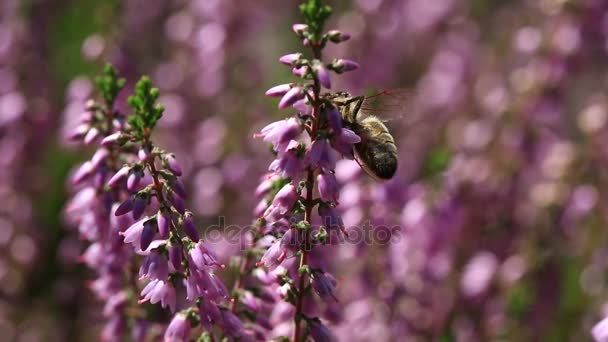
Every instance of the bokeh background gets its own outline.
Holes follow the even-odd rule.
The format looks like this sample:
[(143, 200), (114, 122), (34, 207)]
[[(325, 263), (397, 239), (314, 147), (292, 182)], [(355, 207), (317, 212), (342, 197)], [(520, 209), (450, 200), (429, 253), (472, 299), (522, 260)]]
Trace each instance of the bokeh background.
[[(409, 88), (416, 91), (415, 105), (405, 108), (389, 123), (399, 145), (401, 164), (395, 179), (382, 185), (368, 180), (351, 161), (340, 162), (336, 173), (343, 186), (340, 203), (347, 227), (371, 220), (382, 237), (373, 244), (334, 246), (325, 256), (338, 280), (338, 305), (331, 306), (331, 328), (341, 341), (591, 341), (591, 328), (607, 314), (608, 141), (608, 2), (601, 0), (358, 0), (330, 2), (335, 11), (328, 26), (352, 33), (350, 42), (331, 47), (325, 55), (354, 59), (362, 65), (358, 71), (334, 79), (334, 87), (358, 94), (374, 89)], [(87, 341), (96, 339), (101, 325), (100, 306), (86, 287), (93, 274), (76, 260), (86, 245), (64, 218), (64, 209), (71, 192), (67, 176), (93, 151), (68, 143), (65, 135), (76, 126), (85, 101), (96, 94), (91, 79), (108, 60), (127, 78), (129, 89), (140, 75), (148, 73), (161, 90), (160, 102), (168, 108), (154, 137), (182, 162), (190, 195), (189, 203), (204, 228), (224, 216), (228, 224), (247, 225), (253, 221), (254, 189), (272, 157), (265, 146), (251, 137), (264, 124), (286, 115), (276, 110), (276, 101), (262, 96), (270, 86), (295, 80), (288, 69), (278, 63), (278, 56), (298, 50), (298, 42), (289, 27), (300, 20), (296, 1), (194, 0), (1, 0), (0, 5), (0, 295), (0, 341)], [(239, 245), (215, 245), (224, 260), (239, 253)]]

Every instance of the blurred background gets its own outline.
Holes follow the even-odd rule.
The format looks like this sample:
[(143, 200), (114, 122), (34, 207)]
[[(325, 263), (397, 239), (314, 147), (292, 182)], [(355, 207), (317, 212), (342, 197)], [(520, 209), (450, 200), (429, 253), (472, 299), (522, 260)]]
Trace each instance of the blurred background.
[[(327, 28), (352, 33), (351, 41), (327, 49), (326, 56), (351, 58), (361, 64), (360, 70), (334, 79), (334, 88), (357, 94), (373, 89), (408, 88), (416, 90), (416, 115), (406, 109), (389, 123), (400, 151), (400, 167), (394, 180), (380, 185), (367, 179), (351, 161), (340, 162), (336, 173), (342, 185), (341, 206), (346, 227), (372, 222), (380, 237), (372, 244), (334, 246), (325, 257), (338, 281), (338, 305), (328, 307), (327, 318), (340, 341), (591, 341), (591, 328), (608, 313), (606, 222), (608, 218), (608, 98), (608, 2), (601, 0), (355, 0), (328, 2), (335, 10)], [(67, 142), (67, 133), (77, 125), (85, 101), (96, 94), (91, 79), (108, 60), (128, 79), (128, 90), (141, 74), (148, 74), (161, 90), (160, 102), (167, 107), (154, 138), (167, 150), (174, 152), (184, 167), (190, 206), (202, 226), (217, 224), (220, 215), (231, 225), (251, 224), (255, 187), (273, 156), (251, 135), (269, 122), (287, 115), (276, 110), (276, 101), (262, 96), (270, 86), (295, 80), (289, 69), (278, 63), (278, 56), (300, 50), (290, 25), (300, 21), (296, 1), (192, 0), (1, 0), (0, 5), (0, 204), (0, 341), (94, 340), (100, 331), (100, 305), (85, 286), (94, 275), (76, 260), (86, 245), (64, 218), (64, 208), (70, 195), (69, 173), (93, 151)], [(239, 253), (239, 246), (218, 244), (215, 248), (224, 260)]]

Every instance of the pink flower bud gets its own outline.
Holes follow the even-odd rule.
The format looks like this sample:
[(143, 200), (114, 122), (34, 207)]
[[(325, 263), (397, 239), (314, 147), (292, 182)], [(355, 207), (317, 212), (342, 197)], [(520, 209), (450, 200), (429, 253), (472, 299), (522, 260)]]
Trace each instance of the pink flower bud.
[(286, 108), (290, 106), (298, 100), (304, 97), (304, 93), (301, 88), (296, 86), (296, 87), (291, 88), (282, 98), (279, 103), (278, 108), (282, 109)]
[(290, 84), (282, 84), (273, 87), (266, 91), (265, 95), (267, 96), (276, 97), (281, 97), (283, 96), (291, 89), (292, 85)]

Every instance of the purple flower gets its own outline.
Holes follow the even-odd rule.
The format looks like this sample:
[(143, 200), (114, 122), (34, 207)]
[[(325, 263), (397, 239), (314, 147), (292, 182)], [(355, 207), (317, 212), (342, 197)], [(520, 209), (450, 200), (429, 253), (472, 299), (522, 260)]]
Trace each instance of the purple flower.
[(281, 239), (274, 242), (267, 250), (260, 260), (259, 264), (265, 266), (271, 270), (275, 269), (278, 266), (288, 257), (293, 256), (300, 246), (299, 237), (295, 228), (288, 229)]
[(176, 270), (180, 270), (181, 268), (182, 256), (182, 245), (178, 242), (171, 242), (169, 249), (169, 259), (171, 263)]
[(101, 332), (100, 337), (100, 341), (109, 341), (107, 342), (113, 341), (120, 340), (124, 333), (126, 326), (126, 322), (121, 316), (117, 316), (110, 319), (105, 325)]
[(72, 141), (76, 141), (82, 139), (88, 131), (90, 127), (90, 125), (86, 123), (85, 123), (78, 125), (73, 131), (69, 133), (68, 138), (68, 140)]
[(302, 58), (302, 53), (290, 53), (292, 54), (287, 54), (281, 57), (280, 56), (279, 62), (286, 65), (293, 66), (296, 61)]
[(99, 137), (100, 133), (99, 129), (98, 129), (94, 127), (88, 131), (84, 137), (84, 138), (83, 142), (87, 145), (89, 145), (92, 143)]
[(331, 30), (327, 32), (327, 36), (330, 41), (334, 43), (338, 43), (346, 41), (350, 39), (351, 35), (347, 33), (344, 33), (340, 31), (336, 30)]
[(596, 342), (604, 342), (608, 341), (608, 317), (607, 317), (602, 320), (593, 326), (592, 331), (591, 329), (591, 334)]
[(317, 176), (318, 188), (319, 193), (322, 200), (328, 202), (333, 202), (338, 205), (339, 187), (335, 175), (332, 173), (322, 173)]
[(297, 179), (300, 175), (304, 169), (304, 161), (298, 154), (298, 148), (300, 145), (300, 143), (292, 139), (288, 144), (284, 152), (279, 154), (279, 158), (275, 159), (269, 166), (269, 170), (274, 172), (280, 175), (285, 178)]
[(321, 63), (320, 62), (316, 64), (315, 64), (313, 68), (314, 71), (316, 76), (320, 83), (324, 88), (329, 89), (331, 88), (331, 81), (329, 72), (325, 66)]
[(219, 263), (217, 257), (204, 245), (203, 241), (199, 241), (189, 252), (190, 257), (198, 269), (202, 270), (206, 270), (210, 267), (222, 267), (223, 265)]
[(168, 262), (166, 258), (155, 250), (153, 250), (145, 257), (141, 266), (140, 265), (139, 274), (140, 279), (146, 277), (150, 279), (154, 279), (167, 280), (169, 270), (168, 266)]
[(331, 143), (333, 148), (337, 151), (343, 156), (350, 159), (354, 158), (353, 146), (361, 141), (361, 138), (355, 133), (351, 130), (342, 127), (342, 132), (340, 135), (334, 136)]
[(118, 206), (115, 212), (115, 216), (120, 216), (128, 213), (132, 211), (133, 209), (133, 198), (129, 197), (122, 203)]
[(170, 214), (161, 208), (161, 209), (158, 210), (156, 217), (158, 229), (159, 234), (161, 238), (165, 239), (169, 237), (170, 225)]
[(151, 155), (149, 149), (145, 148), (141, 148), (138, 152), (138, 159), (143, 162), (144, 162), (148, 161)]
[(302, 88), (297, 86), (294, 86), (282, 97), (278, 105), (278, 108), (283, 109), (288, 107), (295, 103), (298, 100), (304, 97), (306, 95), (305, 94)]
[(141, 234), (140, 243), (140, 249), (143, 251), (147, 250), (147, 249), (150, 245), (154, 237), (155, 233), (154, 226), (152, 220), (148, 220), (144, 222), (143, 229)]
[(293, 75), (301, 78), (305, 77), (308, 73), (309, 69), (309, 67), (305, 65), (302, 65), (302, 66), (295, 68), (297, 67), (292, 68), (292, 73)]
[(336, 339), (328, 328), (319, 321), (311, 320), (309, 324), (310, 330), (310, 334), (314, 342), (327, 342), (336, 341)]
[(359, 69), (359, 64), (353, 61), (345, 59), (338, 59), (332, 63), (332, 69), (338, 73), (340, 73), (352, 71)]
[(207, 299), (202, 299), (199, 304), (199, 312), (201, 324), (206, 330), (210, 330), (213, 324), (217, 323), (222, 321), (222, 315), (217, 305), (211, 301)]
[(298, 195), (296, 187), (290, 183), (283, 186), (275, 196), (271, 206), (268, 208), (264, 214), (264, 216), (271, 216), (272, 218), (284, 216), (293, 206), (298, 198)]
[(172, 154), (168, 154), (167, 156), (166, 154), (164, 161), (165, 161), (165, 165), (173, 174), (177, 176), (181, 176), (182, 174), (182, 170), (174, 155)]
[(270, 176), (266, 176), (258, 186), (255, 191), (255, 197), (257, 198), (261, 198), (265, 196), (271, 190), (274, 183), (274, 182), (280, 178), (278, 175), (272, 175)]
[(184, 214), (185, 212), (185, 205), (184, 201), (179, 195), (172, 191), (168, 191), (168, 198), (170, 202), (171, 202), (173, 206), (180, 214)]
[(262, 137), (265, 142), (272, 143), (275, 147), (275, 151), (279, 151), (284, 150), (289, 142), (297, 137), (301, 134), (303, 128), (302, 128), (297, 119), (293, 118), (283, 120), (274, 122), (264, 127), (256, 137)]
[(332, 275), (328, 273), (316, 272), (313, 276), (312, 284), (313, 288), (318, 295), (323, 299), (327, 299), (332, 298), (337, 301), (337, 299), (335, 295), (335, 291), (336, 281)]
[(335, 135), (341, 135), (342, 133), (342, 119), (339, 109), (334, 106), (329, 106), (329, 108), (326, 107), (324, 112), (327, 119), (328, 124), (332, 131)]
[(135, 191), (140, 182), (141, 178), (143, 174), (140, 172), (134, 171), (136, 172), (131, 172), (127, 179), (127, 190), (131, 192)]
[(322, 205), (318, 207), (318, 213), (322, 220), (324, 226), (330, 229), (336, 229), (344, 230), (344, 225), (342, 219), (338, 213), (334, 208)]
[(303, 115), (310, 115), (312, 111), (312, 107), (308, 104), (308, 99), (304, 98), (302, 99), (297, 101), (291, 106)]
[(99, 148), (91, 158), (91, 162), (94, 166), (96, 168), (100, 167), (106, 160), (109, 155), (109, 151), (108, 150), (104, 148)]
[(336, 156), (327, 139), (320, 139), (314, 141), (311, 148), (308, 152), (308, 159), (311, 164), (322, 169), (327, 170), (334, 170), (336, 163)]
[(171, 189), (176, 193), (183, 198), (185, 198), (187, 195), (185, 187), (183, 183), (178, 179), (176, 179), (172, 181), (171, 180), (170, 185)]
[(242, 302), (250, 311), (255, 312), (259, 311), (261, 307), (261, 300), (255, 296), (249, 291), (245, 291), (242, 300)]
[(265, 94), (266, 96), (277, 97), (281, 97), (285, 95), (292, 87), (292, 84), (282, 84), (273, 87), (267, 90)]
[(132, 210), (132, 215), (133, 219), (138, 220), (142, 215), (146, 207), (147, 201), (146, 199), (141, 197), (142, 196), (135, 196), (132, 202), (133, 203)]
[(143, 303), (149, 301), (153, 304), (158, 303), (160, 300), (162, 308), (170, 307), (171, 312), (175, 312), (176, 306), (176, 295), (175, 288), (169, 283), (160, 279), (156, 279), (149, 282), (144, 288), (141, 292), (142, 298), (138, 303)]
[(190, 332), (192, 327), (190, 322), (187, 318), (185, 314), (179, 313), (174, 316), (166, 330), (164, 336), (164, 342), (185, 342), (189, 341)]
[(118, 142), (122, 137), (122, 132), (117, 132), (110, 135), (109, 135), (102, 139), (101, 144), (103, 146), (110, 146)]
[(298, 37), (302, 37), (304, 34), (304, 33), (308, 32), (309, 26), (305, 24), (294, 24), (293, 26), (292, 24), (292, 29), (296, 34)]
[(124, 237), (124, 242), (133, 244), (134, 248), (137, 248), (141, 246), (141, 238), (144, 227), (144, 223), (148, 218), (143, 218), (133, 224), (123, 232), (118, 233)]
[(219, 324), (226, 335), (231, 337), (236, 338), (242, 335), (244, 327), (242, 323), (236, 315), (229, 310), (221, 310), (222, 318), (222, 323)]
[(198, 241), (200, 240), (200, 236), (196, 227), (194, 223), (193, 216), (191, 212), (186, 212), (184, 216), (183, 225), (182, 223), (182, 228), (186, 235), (193, 241)]
[(73, 184), (77, 185), (80, 184), (92, 174), (95, 170), (95, 165), (90, 161), (86, 161), (80, 166), (74, 174), (74, 175), (72, 179)]
[(128, 175), (131, 168), (130, 166), (124, 166), (117, 172), (113, 175), (107, 183), (109, 187), (116, 187), (122, 183)]
[(194, 300), (199, 297), (204, 296), (205, 298), (217, 301), (221, 301), (228, 297), (228, 292), (221, 280), (214, 274), (205, 270), (201, 270), (190, 265), (188, 278), (185, 281), (187, 296), (188, 300)]

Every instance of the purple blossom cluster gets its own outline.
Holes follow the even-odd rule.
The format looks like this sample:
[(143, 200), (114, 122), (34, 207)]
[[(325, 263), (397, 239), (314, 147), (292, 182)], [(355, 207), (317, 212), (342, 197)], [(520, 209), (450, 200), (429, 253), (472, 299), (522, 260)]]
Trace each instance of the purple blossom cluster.
[[(124, 86), (124, 80), (116, 79), (113, 69), (109, 68), (99, 83), (106, 105), (101, 106), (91, 100), (88, 104), (81, 123), (70, 137), (82, 140), (84, 144), (95, 144), (99, 146), (92, 158), (81, 165), (73, 176), (73, 183), (77, 185), (89, 182), (74, 197), (67, 210), (73, 220), (79, 227), (80, 234), (92, 243), (83, 254), (83, 260), (100, 275), (90, 286), (100, 299), (105, 301), (104, 315), (110, 319), (102, 332), (102, 340), (112, 341), (122, 338), (130, 325), (135, 340), (146, 340), (148, 315), (126, 314), (127, 307), (148, 302), (161, 305), (172, 313), (177, 312), (179, 291), (185, 290), (184, 309), (176, 314), (164, 334), (165, 341), (188, 341), (192, 327), (199, 325), (209, 332), (214, 325), (220, 327), (226, 336), (239, 337), (242, 333), (242, 325), (237, 317), (223, 306), (230, 295), (215, 271), (223, 266), (200, 236), (194, 222), (193, 214), (185, 208), (186, 191), (180, 178), (182, 170), (174, 155), (156, 147), (149, 136), (165, 108), (154, 104), (159, 90), (150, 87), (150, 81), (144, 78), (138, 83), (135, 95), (128, 100), (136, 112), (127, 120), (113, 105), (119, 90)], [(140, 269), (125, 277), (124, 269)], [(136, 302), (128, 299), (137, 294), (142, 298)], [(139, 284), (144, 281), (148, 283), (139, 291)], [(144, 256), (140, 264), (138, 255)]]
[[(350, 35), (334, 30), (321, 35), (307, 24), (294, 24), (293, 30), (304, 46), (310, 47), (313, 59), (306, 59), (302, 53), (290, 53), (279, 58), (279, 62), (292, 68), (292, 74), (306, 81), (274, 86), (266, 92), (267, 96), (280, 97), (278, 107), (282, 109), (291, 108), (297, 112), (294, 116), (266, 125), (256, 136), (271, 146), (276, 159), (270, 163), (269, 170), (256, 190), (256, 195), (260, 200), (254, 211), (260, 222), (261, 234), (270, 238), (270, 243), (256, 266), (264, 266), (275, 275), (283, 299), (294, 306), (293, 314), (294, 326), (283, 332), (292, 334), (294, 341), (305, 340), (307, 335), (317, 342), (332, 339), (332, 334), (319, 318), (310, 315), (315, 306), (306, 293), (310, 287), (325, 301), (337, 300), (335, 293), (336, 282), (333, 276), (322, 268), (310, 266), (309, 256), (316, 253), (315, 246), (327, 244), (329, 235), (344, 233), (342, 220), (337, 211), (339, 188), (335, 175), (336, 162), (339, 157), (353, 158), (353, 146), (362, 139), (351, 130), (343, 127), (340, 109), (329, 98), (331, 94), (321, 91), (331, 88), (331, 73), (341, 73), (358, 69), (358, 63), (345, 59), (335, 59), (329, 63), (322, 61), (322, 51), (328, 43), (340, 43), (349, 39)], [(321, 225), (313, 225), (313, 211), (316, 206)], [(257, 242), (268, 243), (263, 236)], [(290, 262), (294, 258), (299, 258), (299, 262)]]

